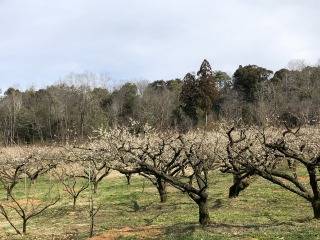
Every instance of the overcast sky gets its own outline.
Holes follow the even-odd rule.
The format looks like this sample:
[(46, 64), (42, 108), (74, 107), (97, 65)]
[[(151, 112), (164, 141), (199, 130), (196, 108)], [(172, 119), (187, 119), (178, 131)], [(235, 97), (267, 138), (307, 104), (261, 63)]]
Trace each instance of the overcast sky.
[(320, 0), (173, 0), (0, 0), (0, 89), (6, 89), (9, 85), (22, 88), (33, 86), (42, 87), (55, 82), (71, 72), (82, 72), (107, 73), (114, 81), (147, 79), (151, 80), (183, 77), (188, 71), (197, 71), (203, 59), (207, 58), (214, 69), (219, 69), (232, 73), (239, 65), (256, 64), (275, 70), (286, 66), (289, 60), (302, 57), (309, 63), (315, 63), (320, 57)]

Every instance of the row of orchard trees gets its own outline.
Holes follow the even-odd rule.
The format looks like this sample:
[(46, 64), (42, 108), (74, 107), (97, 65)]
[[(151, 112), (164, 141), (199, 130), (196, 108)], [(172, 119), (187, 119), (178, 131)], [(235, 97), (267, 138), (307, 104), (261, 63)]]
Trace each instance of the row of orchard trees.
[(105, 161), (100, 161), (97, 159), (89, 159), (83, 160), (80, 158), (75, 159), (75, 156), (67, 146), (60, 147), (52, 146), (18, 146), (2, 148), (0, 152), (0, 183), (1, 187), (0, 196), (0, 213), (17, 234), (26, 234), (28, 224), (30, 220), (44, 213), (51, 207), (58, 204), (65, 198), (71, 199), (73, 209), (75, 209), (79, 196), (87, 190), (87, 201), (90, 226), (90, 236), (93, 236), (94, 218), (100, 208), (96, 203), (94, 195), (97, 191), (97, 186), (108, 174), (110, 170), (107, 166)]
[[(287, 125), (282, 129), (272, 127), (260, 128), (238, 128), (221, 125), (215, 130), (209, 131), (195, 130), (183, 134), (171, 131), (159, 133), (155, 130), (137, 128), (122, 128), (99, 132), (99, 138), (93, 141), (91, 147), (87, 149), (91, 154), (102, 155), (111, 151), (106, 146), (114, 148), (112, 152), (116, 152), (114, 168), (133, 173), (139, 173), (152, 181), (158, 190), (161, 202), (166, 200), (166, 185), (168, 184), (185, 193), (199, 206), (199, 223), (205, 225), (209, 223), (208, 198), (208, 190), (211, 176), (210, 172), (218, 170), (233, 175), (233, 181), (229, 190), (229, 197), (237, 197), (241, 191), (245, 189), (255, 177), (259, 176), (296, 194), (309, 202), (313, 209), (315, 218), (320, 218), (320, 200), (319, 175), (320, 157), (319, 126), (293, 129)], [(308, 180), (304, 180), (299, 174), (306, 175)]]
[[(220, 171), (233, 175), (233, 181), (230, 185), (229, 197), (236, 197), (258, 176), (293, 193), (309, 202), (314, 212), (314, 217), (320, 219), (320, 207), (319, 168), (320, 164), (319, 127), (310, 127), (293, 129), (287, 126), (283, 129), (270, 127), (266, 128), (253, 128), (229, 127), (222, 125), (211, 131), (194, 130), (186, 133), (181, 133), (169, 130), (160, 133), (147, 125), (143, 126), (134, 123), (129, 127), (117, 127), (110, 129), (100, 129), (87, 143), (68, 145), (59, 148), (39, 147), (4, 148), (1, 152), (0, 179), (4, 191), (7, 197), (1, 200), (0, 213), (18, 233), (25, 233), (28, 221), (59, 202), (61, 195), (58, 187), (54, 190), (54, 186), (61, 185), (72, 200), (74, 208), (78, 198), (86, 189), (90, 188), (90, 215), (91, 223), (90, 231), (93, 235), (94, 217), (98, 209), (93, 207), (93, 195), (99, 190), (98, 185), (109, 173), (111, 169), (126, 175), (129, 183), (132, 174), (138, 174), (152, 182), (158, 191), (161, 202), (166, 202), (168, 196), (166, 187), (169, 185), (186, 194), (195, 202), (199, 210), (199, 223), (204, 226), (210, 223), (208, 204), (208, 195), (213, 171)], [(50, 183), (46, 192), (41, 189), (41, 200), (31, 196), (39, 177), (45, 177)], [(22, 231), (18, 228), (16, 222), (12, 220), (13, 211), (22, 219)], [(16, 189), (20, 186), (25, 192), (23, 197), (19, 197)], [(215, 187), (211, 186), (212, 192)]]
[(30, 89), (23, 91), (12, 88), (6, 89), (0, 97), (0, 141), (6, 145), (24, 143), (46, 143), (52, 141), (68, 141), (72, 139), (86, 138), (91, 135), (93, 130), (101, 126), (107, 126), (128, 125), (129, 119), (133, 119), (142, 123), (147, 123), (159, 129), (180, 129), (184, 130), (206, 125), (211, 122), (224, 121), (239, 121), (248, 125), (262, 125), (268, 123), (276, 125), (281, 121), (293, 122), (297, 117), (305, 123), (310, 124), (315, 124), (319, 122), (320, 86), (320, 67), (293, 64), (290, 69), (282, 69), (274, 73), (266, 68), (254, 65), (240, 66), (230, 78), (227, 73), (212, 69), (208, 61), (205, 59), (196, 73), (188, 73), (183, 79), (163, 80), (151, 82), (145, 81), (126, 83), (112, 90), (106, 87), (108, 80), (104, 75), (87, 74), (70, 74), (63, 83), (50, 86), (40, 90)]

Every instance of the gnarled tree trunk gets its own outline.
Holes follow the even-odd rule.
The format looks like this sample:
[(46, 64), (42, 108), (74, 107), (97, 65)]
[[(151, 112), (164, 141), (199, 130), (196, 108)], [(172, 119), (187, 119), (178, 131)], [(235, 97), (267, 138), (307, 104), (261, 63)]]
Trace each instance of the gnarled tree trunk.
[(159, 194), (160, 200), (161, 203), (165, 203), (167, 200), (167, 191), (166, 189), (167, 185), (165, 181), (160, 178), (157, 178), (157, 181), (156, 186)]
[(235, 174), (234, 175), (233, 180), (233, 184), (229, 189), (229, 198), (235, 198), (239, 196), (240, 192), (247, 188), (249, 185), (249, 179), (247, 178), (240, 178), (242, 177)]
[(207, 194), (203, 194), (196, 202), (198, 204), (199, 210), (199, 223), (203, 226), (205, 226), (209, 224), (210, 220), (209, 211), (208, 207)]
[(312, 206), (314, 214), (314, 218), (319, 219), (320, 219), (320, 199), (316, 200), (315, 199), (312, 203)]

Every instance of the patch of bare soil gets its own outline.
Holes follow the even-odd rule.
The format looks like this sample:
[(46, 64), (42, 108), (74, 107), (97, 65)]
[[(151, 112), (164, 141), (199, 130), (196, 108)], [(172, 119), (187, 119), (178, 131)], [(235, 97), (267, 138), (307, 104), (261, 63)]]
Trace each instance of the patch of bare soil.
[(308, 182), (309, 181), (309, 177), (307, 176), (299, 176), (298, 179), (299, 180), (306, 182)]
[(126, 227), (119, 229), (112, 229), (101, 235), (91, 238), (93, 240), (116, 240), (120, 238), (121, 237), (127, 237), (134, 236), (138, 238), (138, 239), (155, 238), (160, 236), (162, 232), (161, 228), (157, 226), (145, 226), (147, 227), (143, 227), (135, 228)]
[[(41, 204), (42, 202), (41, 200), (35, 199), (20, 199), (22, 200), (17, 200), (17, 203), (21, 206), (37, 206)], [(8, 202), (2, 205), (5, 205), (13, 207), (16, 206), (16, 203), (12, 202)]]

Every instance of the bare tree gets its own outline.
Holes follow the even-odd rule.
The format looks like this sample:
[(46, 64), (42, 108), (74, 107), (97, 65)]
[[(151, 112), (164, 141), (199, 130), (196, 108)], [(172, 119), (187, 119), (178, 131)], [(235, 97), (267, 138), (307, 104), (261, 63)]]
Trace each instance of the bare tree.
[(7, 200), (9, 200), (11, 194), (13, 190), (13, 189), (16, 185), (22, 178), (23, 168), (25, 164), (24, 162), (14, 164), (10, 161), (2, 162), (2, 163), (0, 167), (0, 181), (2, 184), (6, 192)]
[(153, 181), (159, 180), (165, 184), (167, 183), (187, 194), (199, 206), (199, 223), (206, 226), (209, 222), (208, 199), (208, 177), (209, 171), (220, 168), (220, 163), (215, 156), (215, 152), (217, 148), (219, 134), (214, 133), (207, 135), (201, 132), (195, 132), (182, 135), (178, 133), (170, 132), (160, 134), (155, 131), (147, 131), (142, 134), (133, 134), (127, 129), (122, 128), (101, 132), (104, 137), (104, 141), (96, 143), (100, 151), (104, 151), (102, 145), (112, 142), (112, 138), (115, 141), (116, 151), (119, 156), (119, 160), (113, 163), (123, 169), (129, 169), (140, 173), (147, 178)]
[(20, 147), (8, 147), (1, 150), (0, 155), (0, 181), (7, 193), (7, 199), (9, 199), (9, 196), (16, 184), (25, 176), (33, 183), (39, 176), (43, 175), (48, 172), (52, 169), (56, 167), (56, 163), (54, 160), (54, 155), (57, 150), (53, 148), (47, 147), (38, 148), (34, 147)]
[(236, 130), (233, 126), (227, 133), (228, 139), (228, 143), (226, 149), (227, 156), (226, 156), (228, 160), (226, 165), (220, 169), (221, 171), (226, 173), (227, 172), (233, 174), (233, 185), (229, 189), (229, 198), (234, 198), (239, 196), (240, 192), (247, 188), (249, 185), (253, 175), (254, 175), (254, 171), (249, 171), (246, 169), (242, 169), (242, 167), (237, 161), (240, 156), (242, 152), (247, 150), (247, 146), (244, 147), (237, 152), (234, 151), (234, 146), (240, 143), (246, 139), (246, 135), (244, 129), (240, 130), (239, 135), (237, 139), (231, 134)]
[(89, 181), (93, 184), (93, 190), (95, 194), (97, 192), (98, 186), (103, 179), (108, 176), (111, 170), (107, 163), (109, 156), (101, 155), (101, 157), (90, 151), (94, 150), (89, 146), (76, 146), (67, 153), (71, 156), (71, 161), (76, 165), (78, 170), (75, 176), (81, 178), (85, 179)]
[(84, 170), (84, 175), (80, 176), (87, 179), (91, 181), (93, 185), (93, 192), (96, 193), (98, 188), (98, 184), (110, 173), (110, 168), (108, 167), (106, 162), (104, 162), (100, 163), (93, 160), (92, 161), (92, 167), (88, 170)]
[[(28, 197), (22, 201), (18, 200), (13, 194), (12, 191), (9, 195), (9, 196), (12, 201), (11, 202), (3, 203), (0, 204), (0, 214), (4, 216), (5, 218), (18, 234), (26, 234), (27, 230), (27, 224), (30, 219), (35, 217), (39, 215), (49, 208), (50, 207), (56, 204), (60, 199), (60, 197), (57, 197), (47, 202), (41, 203), (35, 200)], [(18, 227), (14, 225), (14, 224), (9, 215), (8, 209), (10, 209), (17, 213), (17, 215), (21, 218), (22, 222), (22, 231), (18, 230)], [(48, 197), (49, 193), (45, 195)], [(51, 192), (51, 190), (48, 191)]]
[[(246, 139), (238, 143), (232, 150), (238, 157), (233, 159), (241, 169), (243, 171), (252, 172), (285, 189), (303, 198), (311, 204), (314, 213), (314, 217), (320, 219), (320, 205), (319, 172), (320, 160), (319, 131), (317, 127), (300, 128), (299, 131), (289, 131), (286, 129), (282, 132), (274, 128), (259, 130), (252, 130), (248, 133), (251, 137), (246, 137)], [(293, 161), (306, 170), (308, 181), (304, 181), (296, 172), (287, 167), (287, 160)], [(229, 158), (227, 164), (233, 165)]]
[[(53, 187), (51, 184), (47, 193), (42, 193), (42, 198), (37, 197), (36, 194), (31, 194), (37, 190), (35, 186), (31, 184), (34, 178), (28, 178), (27, 172), (32, 172), (34, 168), (34, 163), (29, 152), (34, 148), (25, 148), (22, 155), (22, 153), (18, 151), (19, 149), (14, 149), (15, 153), (11, 152), (11, 162), (1, 162), (1, 170), (0, 179), (7, 193), (8, 201), (0, 203), (0, 214), (4, 216), (5, 218), (18, 234), (25, 234), (27, 230), (27, 224), (30, 219), (36, 217), (50, 207), (54, 205), (59, 201), (60, 197), (58, 196), (53, 199), (51, 197), (51, 191)], [(23, 197), (18, 197), (12, 192), (19, 182), (24, 182), (24, 189), (25, 193)], [(14, 212), (21, 218), (22, 224), (22, 230), (19, 230), (12, 220), (11, 213)]]
[(291, 70), (300, 71), (307, 66), (306, 61), (303, 59), (293, 59), (289, 61), (288, 64), (288, 68)]
[(90, 224), (89, 233), (89, 237), (93, 237), (94, 233), (95, 218), (97, 213), (98, 213), (101, 208), (101, 205), (96, 205), (95, 201), (94, 196), (95, 195), (94, 188), (92, 188), (92, 184), (90, 184), (89, 204), (89, 214)]
[(136, 161), (142, 161), (148, 159), (148, 161), (154, 168), (159, 169), (169, 175), (173, 176), (180, 173), (175, 168), (176, 161), (180, 156), (182, 149), (178, 147), (174, 146), (173, 142), (177, 140), (178, 135), (172, 136), (168, 133), (161, 134), (151, 131), (142, 134), (148, 134), (140, 138), (140, 140), (138, 135), (133, 135), (125, 130), (123, 133), (128, 133), (128, 138), (124, 137), (118, 138), (118, 142), (119, 146), (116, 150), (120, 153), (119, 155), (120, 163), (123, 163), (125, 167), (113, 167), (121, 173), (128, 174), (138, 173), (150, 181), (157, 189), (159, 194), (160, 202), (163, 203), (167, 201), (167, 183), (162, 177), (156, 174), (148, 173), (135, 169), (127, 170), (127, 164)]
[(60, 164), (60, 166), (55, 172), (55, 176), (57, 177), (64, 187), (64, 188), (68, 195), (72, 198), (73, 202), (73, 209), (75, 209), (78, 197), (79, 197), (81, 193), (89, 187), (89, 182), (84, 180), (77, 177), (77, 170), (79, 170), (74, 168), (77, 167), (77, 166), (69, 162), (70, 163), (64, 163), (62, 167)]

